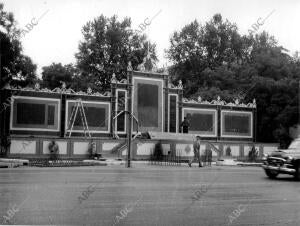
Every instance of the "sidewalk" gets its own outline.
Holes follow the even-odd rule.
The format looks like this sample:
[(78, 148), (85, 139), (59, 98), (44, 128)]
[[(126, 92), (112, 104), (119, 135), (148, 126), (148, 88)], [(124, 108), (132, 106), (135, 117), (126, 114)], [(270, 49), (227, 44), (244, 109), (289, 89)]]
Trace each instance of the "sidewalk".
[(222, 160), (218, 160), (216, 163), (217, 166), (261, 166), (262, 164), (263, 163), (251, 162), (245, 162), (237, 161), (233, 159), (224, 159)]
[(4, 158), (0, 158), (0, 168), (11, 168), (20, 166), (27, 165), (29, 164), (29, 160), (25, 159), (12, 159)]
[[(59, 162), (57, 162), (49, 160), (41, 160), (41, 164), (33, 163), (35, 162), (34, 160), (32, 164), (29, 160), (25, 159), (14, 159), (0, 158), (0, 168), (10, 168), (22, 166), (54, 166), (58, 167), (73, 166), (81, 166), (79, 165), (88, 166), (105, 166), (124, 165), (126, 164), (126, 160), (122, 159), (106, 159), (104, 158), (96, 160), (92, 159), (78, 160), (59, 160)], [(262, 163), (248, 162), (244, 162), (236, 161), (232, 159), (226, 159), (222, 160), (219, 160), (215, 162), (212, 162), (211, 165), (218, 166), (240, 166), (244, 167), (249, 166), (253, 166), (260, 167)], [(131, 160), (132, 164), (143, 165), (151, 165), (149, 161), (147, 160)], [(48, 164), (42, 164), (43, 162), (44, 161), (48, 162)], [(180, 163), (181, 166), (185, 165), (185, 163)], [(39, 160), (40, 159), (35, 160), (38, 162)], [(160, 165), (158, 164), (154, 164), (158, 166)], [(161, 164), (164, 165), (164, 162)]]

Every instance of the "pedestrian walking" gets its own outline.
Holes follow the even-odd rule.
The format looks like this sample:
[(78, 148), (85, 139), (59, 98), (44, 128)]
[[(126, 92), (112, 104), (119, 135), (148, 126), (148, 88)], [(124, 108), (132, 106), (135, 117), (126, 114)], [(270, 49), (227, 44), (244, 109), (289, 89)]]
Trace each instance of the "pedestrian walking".
[(197, 162), (199, 163), (199, 167), (202, 167), (203, 165), (200, 158), (201, 157), (200, 154), (200, 143), (201, 139), (200, 136), (196, 136), (196, 140), (194, 141), (193, 148), (194, 154), (193, 158), (189, 161), (188, 165), (190, 166), (188, 167), (191, 167), (193, 162)]

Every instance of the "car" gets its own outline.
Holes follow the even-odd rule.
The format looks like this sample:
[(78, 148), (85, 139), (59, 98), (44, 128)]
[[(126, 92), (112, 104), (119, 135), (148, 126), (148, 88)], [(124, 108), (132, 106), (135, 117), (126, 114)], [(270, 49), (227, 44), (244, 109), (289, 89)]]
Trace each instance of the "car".
[(263, 160), (262, 168), (263, 168), (267, 176), (272, 179), (276, 178), (279, 174), (286, 174), (293, 175), (296, 180), (300, 180), (300, 137), (298, 137), (298, 138), (294, 140), (286, 150), (279, 149), (275, 151), (268, 155), (265, 155), (262, 160)]

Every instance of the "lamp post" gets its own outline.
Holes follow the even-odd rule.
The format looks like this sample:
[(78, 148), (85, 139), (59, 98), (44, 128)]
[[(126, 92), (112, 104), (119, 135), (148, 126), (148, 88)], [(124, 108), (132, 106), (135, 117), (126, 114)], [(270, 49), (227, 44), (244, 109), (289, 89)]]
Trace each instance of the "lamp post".
[(126, 110), (127, 116), (127, 160), (126, 167), (129, 168), (131, 167), (131, 153), (132, 135), (132, 97), (131, 99), (132, 91), (132, 86), (131, 82), (132, 74), (133, 69), (130, 61), (128, 62), (127, 71), (127, 95), (128, 93), (127, 100), (127, 112)]

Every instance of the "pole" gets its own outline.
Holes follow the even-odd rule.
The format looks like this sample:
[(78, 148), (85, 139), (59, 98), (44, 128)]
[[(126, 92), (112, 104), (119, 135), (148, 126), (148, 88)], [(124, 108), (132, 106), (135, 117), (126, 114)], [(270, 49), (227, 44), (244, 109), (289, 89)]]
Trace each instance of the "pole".
[(130, 168), (131, 166), (131, 150), (132, 134), (132, 127), (131, 129), (132, 123), (132, 119), (131, 114), (129, 111), (127, 114), (127, 168)]

